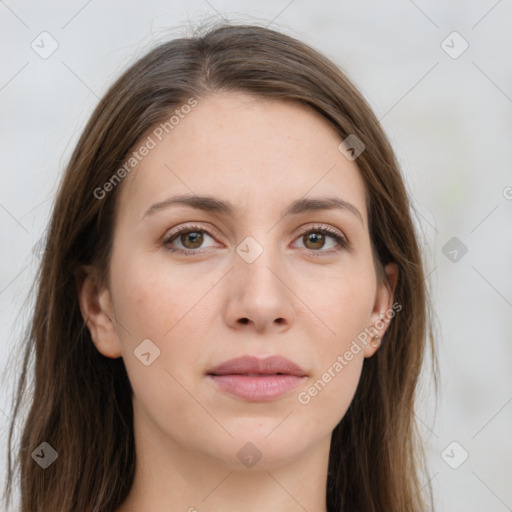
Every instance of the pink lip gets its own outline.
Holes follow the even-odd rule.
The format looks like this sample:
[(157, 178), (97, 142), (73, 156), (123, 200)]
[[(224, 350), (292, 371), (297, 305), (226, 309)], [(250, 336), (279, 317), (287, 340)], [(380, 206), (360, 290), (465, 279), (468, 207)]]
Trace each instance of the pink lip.
[(244, 356), (227, 361), (207, 372), (208, 377), (222, 390), (232, 395), (251, 401), (267, 401), (278, 397), (294, 388), (307, 376), (303, 369), (288, 359), (280, 356), (273, 356), (262, 359), (250, 356)]

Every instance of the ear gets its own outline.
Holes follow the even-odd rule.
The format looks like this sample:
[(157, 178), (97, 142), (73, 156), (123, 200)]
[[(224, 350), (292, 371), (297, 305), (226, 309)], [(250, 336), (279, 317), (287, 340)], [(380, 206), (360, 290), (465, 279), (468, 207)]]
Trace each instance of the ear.
[[(384, 268), (385, 274), (385, 278), (378, 283), (374, 306), (371, 316), (371, 322), (368, 330), (371, 336), (378, 335), (381, 340), (389, 326), (391, 320), (394, 316), (401, 308), (401, 306), (395, 310), (393, 307), (393, 298), (398, 280), (399, 274), (398, 266), (394, 263), (390, 263)], [(370, 343), (374, 338), (369, 337), (369, 343), (365, 346), (364, 353), (364, 357), (371, 357), (378, 349), (380, 345), (374, 346)]]
[(113, 305), (109, 290), (100, 284), (97, 273), (93, 267), (89, 266), (83, 266), (81, 276), (77, 280), (78, 293), (81, 312), (85, 322), (88, 328), (93, 342), (99, 352), (105, 356), (111, 358), (117, 358), (122, 355), (121, 346), (115, 327), (115, 321)]

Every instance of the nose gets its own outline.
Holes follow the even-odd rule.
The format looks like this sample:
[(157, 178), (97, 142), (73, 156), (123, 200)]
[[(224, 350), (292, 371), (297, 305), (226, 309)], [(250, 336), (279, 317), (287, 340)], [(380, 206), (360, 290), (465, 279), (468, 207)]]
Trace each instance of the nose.
[(250, 262), (237, 254), (234, 261), (234, 267), (229, 274), (226, 299), (225, 318), (226, 324), (235, 329), (250, 328), (259, 333), (268, 332), (284, 331), (290, 328), (294, 321), (293, 294), (290, 278), (277, 252), (265, 249), (254, 261)]

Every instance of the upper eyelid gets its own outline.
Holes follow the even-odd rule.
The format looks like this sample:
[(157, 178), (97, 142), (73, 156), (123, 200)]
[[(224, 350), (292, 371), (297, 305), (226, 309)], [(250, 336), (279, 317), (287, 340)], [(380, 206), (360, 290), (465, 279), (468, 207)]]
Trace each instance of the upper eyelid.
[(188, 223), (184, 223), (179, 225), (174, 228), (167, 230), (164, 234), (162, 238), (166, 240), (184, 231), (189, 231), (198, 230), (205, 231), (208, 235), (211, 231), (214, 235), (220, 236), (218, 230), (210, 226), (206, 227), (201, 225), (200, 221), (196, 223), (192, 221), (192, 222)]

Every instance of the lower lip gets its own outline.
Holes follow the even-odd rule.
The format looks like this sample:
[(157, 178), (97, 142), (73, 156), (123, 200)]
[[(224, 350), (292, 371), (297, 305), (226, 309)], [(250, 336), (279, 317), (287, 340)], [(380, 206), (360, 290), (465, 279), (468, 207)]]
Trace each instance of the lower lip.
[(304, 377), (289, 375), (280, 375), (252, 376), (231, 374), (219, 376), (215, 375), (208, 375), (221, 390), (235, 396), (251, 401), (268, 401), (276, 398), (297, 387)]

